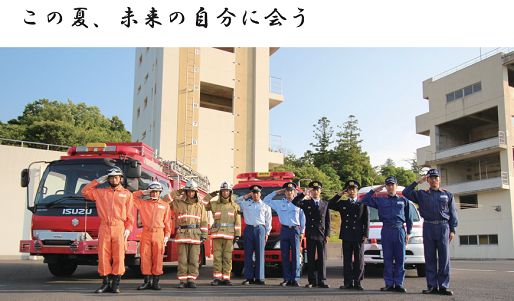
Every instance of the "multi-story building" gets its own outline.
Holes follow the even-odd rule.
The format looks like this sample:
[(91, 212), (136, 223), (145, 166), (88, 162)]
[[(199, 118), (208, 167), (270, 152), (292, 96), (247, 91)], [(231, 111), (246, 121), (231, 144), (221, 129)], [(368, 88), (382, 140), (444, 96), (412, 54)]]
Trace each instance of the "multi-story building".
[(417, 150), (417, 158), (420, 165), (440, 169), (442, 176), (442, 187), (454, 193), (456, 199), (459, 219), (455, 240), (451, 245), (451, 256), (458, 258), (514, 258), (514, 227), (513, 216), (514, 184), (511, 190), (514, 173), (513, 157), (514, 141), (514, 52), (506, 53), (499, 52), (485, 59), (478, 58), (473, 64), (462, 65), (445, 73), (439, 78), (431, 78), (423, 82), (423, 97), (429, 101), (429, 112), (416, 117), (416, 129), (418, 134), (430, 136), (430, 145)]
[(257, 48), (227, 47), (219, 48), (136, 48), (132, 130), (132, 140), (146, 143), (154, 148), (164, 160), (174, 161), (179, 160), (208, 178), (214, 191), (223, 181), (235, 182), (236, 174), (255, 171), (266, 171), (275, 166), (283, 164), (282, 146), (270, 147), (269, 122), (269, 110), (283, 101), (281, 80), (269, 76), (269, 57), (279, 48)]

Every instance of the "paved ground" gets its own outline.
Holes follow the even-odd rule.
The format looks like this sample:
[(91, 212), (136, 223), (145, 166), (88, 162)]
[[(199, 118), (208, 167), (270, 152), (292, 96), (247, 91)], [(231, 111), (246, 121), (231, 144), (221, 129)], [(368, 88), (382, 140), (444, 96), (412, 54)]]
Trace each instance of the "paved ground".
[[(94, 266), (80, 266), (72, 277), (52, 277), (43, 261), (11, 260), (9, 261), (0, 261), (0, 300), (84, 300), (94, 298), (103, 298), (131, 300), (172, 298), (194, 300), (198, 299), (221, 300), (254, 300), (271, 299), (275, 301), (284, 300), (331, 300), (335, 298), (343, 298), (347, 300), (362, 300), (366, 299), (385, 300), (514, 300), (514, 261), (466, 261), (452, 260), (451, 287), (455, 295), (451, 297), (443, 296), (427, 296), (419, 293), (426, 287), (425, 278), (416, 277), (416, 270), (408, 270), (404, 286), (409, 290), (406, 294), (394, 293), (382, 293), (377, 290), (384, 285), (381, 269), (368, 269), (363, 284), (365, 290), (360, 292), (356, 291), (346, 292), (339, 289), (342, 282), (342, 262), (338, 260), (328, 260), (327, 276), (331, 289), (280, 287), (281, 277), (280, 273), (271, 273), (266, 277), (267, 286), (242, 286), (242, 277), (233, 277), (234, 287), (213, 287), (209, 285), (212, 277), (212, 260), (201, 269), (197, 289), (177, 289), (176, 266), (165, 266), (165, 273), (161, 278), (162, 291), (138, 291), (134, 289), (142, 283), (142, 279), (134, 277), (129, 271), (122, 278), (121, 286), (122, 293), (118, 295), (110, 293), (101, 295), (93, 293), (101, 282)], [(303, 285), (307, 283), (306, 275), (299, 281)]]

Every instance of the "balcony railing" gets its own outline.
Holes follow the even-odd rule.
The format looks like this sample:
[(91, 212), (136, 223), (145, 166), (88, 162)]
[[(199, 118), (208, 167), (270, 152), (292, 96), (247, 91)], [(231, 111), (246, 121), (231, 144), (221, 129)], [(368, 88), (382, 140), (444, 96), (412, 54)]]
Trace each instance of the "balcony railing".
[(282, 79), (277, 77), (269, 76), (269, 92), (280, 95), (283, 95)]
[(459, 157), (470, 154), (475, 153), (482, 151), (499, 147), (502, 148), (506, 148), (506, 136), (504, 131), (498, 131), (498, 136), (478, 141), (449, 148), (433, 153), (432, 151), (426, 150), (425, 153), (425, 163), (438, 162), (449, 159)]
[(507, 53), (513, 50), (513, 48), (505, 47), (504, 48), (500, 47), (499, 47), (477, 57), (450, 69), (437, 75), (433, 76), (433, 81), (437, 80), (469, 66), (494, 55), (501, 52)]
[(282, 142), (282, 137), (278, 135), (269, 134), (269, 151), (274, 152), (283, 153)]
[(72, 146), (69, 146), (59, 145), (43, 143), (18, 140), (2, 138), (0, 138), (0, 144), (7, 145), (15, 146), (19, 145), (21, 147), (36, 148), (40, 149), (53, 150), (67, 149), (63, 151), (65, 151), (69, 148)]

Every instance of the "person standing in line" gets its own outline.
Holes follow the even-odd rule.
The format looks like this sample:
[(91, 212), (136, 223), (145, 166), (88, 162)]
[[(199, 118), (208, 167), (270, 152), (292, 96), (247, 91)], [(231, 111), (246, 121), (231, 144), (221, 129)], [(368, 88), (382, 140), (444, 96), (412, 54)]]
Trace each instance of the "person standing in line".
[[(396, 192), (398, 186), (396, 178), (392, 176), (385, 179), (385, 185), (378, 186), (374, 189), (369, 191), (362, 199), (362, 203), (370, 207), (378, 209), (379, 220), (383, 223), (381, 234), (381, 240), (384, 262), (384, 271), (383, 275), (385, 282), (385, 287), (380, 288), (380, 291), (393, 291), (405, 293), (406, 289), (403, 286), (405, 275), (405, 270), (404, 266), (406, 247), (410, 237), (413, 224), (413, 217), (408, 198), (398, 196)], [(373, 197), (375, 192), (379, 192), (385, 187), (388, 193), (387, 197)], [(406, 230), (403, 226), (406, 225)]]
[[(140, 190), (133, 193), (135, 207), (138, 209), (143, 227), (140, 243), (141, 271), (144, 276), (144, 284), (136, 288), (139, 290), (149, 289), (160, 290), (159, 281), (159, 276), (163, 274), (163, 256), (165, 251), (165, 247), (169, 239), (171, 232), (171, 210), (168, 204), (163, 200), (159, 196), (163, 189), (162, 185), (158, 182), (151, 182), (145, 191)], [(139, 199), (141, 195), (149, 195), (150, 199)], [(149, 281), (152, 275), (153, 282)]]
[(213, 282), (210, 284), (214, 286), (221, 285), (232, 285), (230, 278), (232, 267), (232, 257), (234, 242), (238, 240), (241, 235), (241, 217), (239, 213), (240, 209), (238, 204), (232, 199), (233, 192), (232, 187), (228, 182), (222, 182), (220, 189), (220, 195), (217, 200), (212, 201), (213, 198), (217, 196), (219, 192), (215, 191), (205, 197), (202, 202), (203, 202), (207, 211), (213, 211), (214, 223), (211, 228), (211, 237), (213, 240)]
[[(358, 198), (358, 192), (360, 187), (360, 183), (354, 180), (350, 180), (345, 183), (344, 190), (335, 195), (330, 201), (328, 207), (339, 212), (341, 216), (341, 221), (340, 238), (342, 242), (344, 274), (344, 285), (339, 289), (350, 289), (363, 290), (362, 281), (364, 277), (364, 244), (369, 236), (369, 212), (368, 207), (363, 204)], [(348, 194), (348, 199), (339, 201), (345, 192)], [(352, 255), (354, 259), (352, 266)]]
[[(296, 184), (290, 182), (283, 185), (283, 189), (275, 191), (269, 194), (264, 198), (263, 202), (268, 205), (277, 212), (281, 224), (280, 239), (280, 243), (283, 271), (283, 277), (284, 281), (279, 285), (283, 286), (299, 286), (298, 281), (300, 278), (301, 267), (300, 262), (300, 246), (304, 236), (305, 228), (305, 216), (302, 209), (292, 204), (292, 201), (295, 196)], [(274, 200), (274, 196), (285, 193), (286, 197), (280, 200)]]
[[(454, 237), (456, 229), (458, 225), (458, 216), (454, 197), (452, 193), (445, 189), (440, 188), (441, 174), (438, 169), (430, 169), (425, 177), (419, 180), (414, 182), (402, 191), (403, 195), (419, 206), (419, 211), (424, 220), (423, 231), (423, 239), (427, 285), (427, 289), (422, 291), (423, 294), (432, 294), (453, 295), (453, 291), (449, 290), (450, 278), (450, 251), (449, 246)], [(426, 181), (430, 184), (430, 189), (414, 191), (415, 187)]]
[[(98, 293), (111, 292), (120, 294), (119, 285), (121, 277), (125, 272), (125, 259), (126, 241), (131, 231), (134, 221), (133, 197), (132, 193), (121, 185), (123, 178), (123, 171), (116, 166), (108, 169), (105, 175), (87, 184), (81, 191), (84, 197), (96, 203), (98, 215), (101, 220), (98, 237), (98, 271), (103, 280), (102, 286), (94, 292)], [(96, 189), (95, 187), (104, 183), (109, 182), (109, 187), (100, 188)], [(110, 275), (112, 275), (112, 287), (110, 283)]]
[(177, 243), (178, 262), (177, 275), (180, 283), (176, 288), (197, 288), (195, 281), (199, 274), (199, 261), (201, 249), (201, 244), (207, 239), (208, 233), (208, 223), (207, 216), (204, 205), (199, 200), (197, 183), (191, 180), (186, 183), (184, 188), (179, 190), (175, 190), (170, 194), (166, 195), (165, 199), (170, 205), (171, 210), (174, 212), (176, 219), (176, 232), (175, 243)]
[[(325, 288), (331, 287), (326, 283), (326, 245), (330, 237), (331, 231), (331, 216), (328, 207), (328, 203), (320, 198), (321, 193), (322, 183), (318, 181), (313, 181), (309, 183), (309, 188), (306, 194), (300, 193), (291, 201), (294, 205), (300, 208), (304, 211), (306, 218), (306, 229), (305, 236), (307, 240), (308, 276), (309, 283), (305, 286), (308, 288), (316, 287)], [(315, 274), (316, 262), (317, 264), (318, 275)], [(318, 256), (316, 261), (316, 251)]]
[[(264, 255), (265, 245), (267, 242), (271, 227), (272, 212), (270, 207), (262, 202), (261, 195), (262, 186), (258, 185), (253, 185), (249, 187), (251, 193), (239, 197), (235, 200), (239, 205), (242, 213), (244, 214), (244, 218), (246, 225), (243, 236), (244, 240), (245, 261), (244, 264), (244, 278), (246, 279), (242, 284), (247, 285), (252, 284), (265, 285)], [(255, 269), (254, 269), (252, 257), (255, 250)]]

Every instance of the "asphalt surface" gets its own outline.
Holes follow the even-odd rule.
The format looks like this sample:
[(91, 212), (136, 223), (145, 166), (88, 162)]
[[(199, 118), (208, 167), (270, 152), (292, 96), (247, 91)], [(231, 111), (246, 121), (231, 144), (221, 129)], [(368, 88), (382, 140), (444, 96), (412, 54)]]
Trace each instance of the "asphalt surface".
[(201, 268), (196, 289), (176, 289), (178, 282), (176, 275), (176, 265), (165, 266), (160, 283), (163, 289), (159, 291), (149, 290), (137, 291), (136, 287), (142, 283), (143, 279), (133, 276), (129, 268), (122, 278), (120, 286), (121, 294), (106, 293), (97, 295), (93, 291), (102, 284), (95, 266), (79, 266), (76, 272), (70, 277), (54, 277), (41, 261), (14, 260), (0, 262), (0, 300), (86, 300), (101, 298), (132, 300), (173, 298), (173, 300), (243, 300), (331, 300), (338, 298), (348, 300), (471, 300), (514, 300), (514, 261), (468, 261), (456, 260), (452, 261), (451, 286), (455, 296), (422, 295), (421, 291), (426, 287), (425, 277), (417, 277), (416, 270), (407, 270), (404, 286), (407, 290), (406, 294), (390, 292), (385, 293), (378, 290), (384, 285), (382, 277), (383, 269), (368, 268), (363, 284), (365, 291), (343, 291), (338, 288), (342, 283), (342, 260), (328, 260), (327, 265), (327, 282), (332, 287), (328, 289), (303, 287), (308, 281), (305, 273), (300, 280), (301, 287), (281, 287), (277, 285), (282, 281), (280, 273), (272, 272), (266, 275), (267, 286), (254, 285), (246, 286), (242, 285), (243, 277), (232, 277), (233, 286), (209, 286), (212, 279), (212, 261), (208, 260), (207, 265)]

